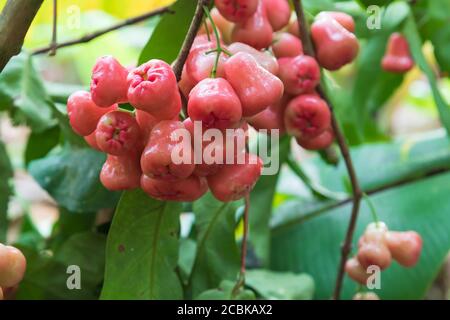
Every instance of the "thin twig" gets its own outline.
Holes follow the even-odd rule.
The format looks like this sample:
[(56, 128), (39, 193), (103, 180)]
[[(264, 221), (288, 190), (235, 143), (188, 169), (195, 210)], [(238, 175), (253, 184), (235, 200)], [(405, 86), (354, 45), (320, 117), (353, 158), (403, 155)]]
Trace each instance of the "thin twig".
[(250, 196), (246, 195), (244, 199), (245, 200), (243, 218), (243, 234), (241, 248), (241, 261), (240, 272), (238, 280), (233, 290), (233, 295), (239, 294), (239, 289), (245, 285), (246, 264), (247, 246), (248, 240), (249, 218), (250, 200)]
[(52, 39), (50, 44), (51, 50), (50, 49), (49, 54), (50, 56), (54, 56), (56, 55), (57, 37), (57, 0), (53, 0), (53, 20), (52, 35)]
[(176, 60), (173, 65), (173, 70), (175, 74), (178, 82), (180, 80), (183, 68), (191, 48), (200, 27), (203, 19), (204, 12), (203, 7), (209, 5), (210, 0), (198, 0), (196, 10), (188, 31), (180, 51), (178, 56)]
[[(332, 112), (332, 126), (343, 158), (350, 178), (353, 196), (353, 205), (350, 220), (344, 242), (341, 249), (341, 258), (335, 288), (333, 295), (333, 299), (339, 299), (343, 281), (346, 261), (351, 250), (353, 236), (359, 211), (360, 203), (363, 194), (359, 184), (358, 180), (352, 161), (346, 140), (340, 128), (336, 117), (333, 111), (333, 106), (322, 85), (319, 85), (317, 89), (318, 94), (327, 102)], [(294, 8), (298, 18), (301, 38), (304, 48), (305, 54), (315, 57), (314, 47), (311, 40), (308, 24), (306, 20), (301, 0), (293, 0)]]
[[(108, 33), (122, 28), (131, 25), (141, 22), (155, 16), (167, 13), (175, 13), (168, 7), (164, 7), (157, 9), (135, 17), (124, 20), (119, 23), (92, 33), (87, 34), (79, 38), (78, 38), (57, 44), (53, 47), (56, 49), (67, 47), (74, 45), (90, 42), (92, 40)], [(32, 54), (35, 55), (46, 53), (52, 50), (52, 45), (46, 47), (40, 48), (33, 51)]]

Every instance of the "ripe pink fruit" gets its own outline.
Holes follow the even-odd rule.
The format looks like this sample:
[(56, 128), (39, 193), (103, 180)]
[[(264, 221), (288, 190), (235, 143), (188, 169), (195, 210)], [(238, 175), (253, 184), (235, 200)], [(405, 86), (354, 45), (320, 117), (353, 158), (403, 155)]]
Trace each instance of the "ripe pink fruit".
[(268, 106), (276, 103), (282, 97), (284, 89), (283, 84), (278, 78), (259, 65), (251, 55), (243, 52), (239, 52), (228, 59), (225, 65), (225, 74), (227, 79), (237, 94), (242, 104), (243, 117), (253, 116), (262, 111)]
[(313, 92), (314, 90), (320, 82), (321, 75), (320, 72), (320, 68), (316, 60), (310, 56), (302, 55), (291, 58), (282, 58), (278, 60), (279, 64), (279, 78), (283, 83), (286, 92), (293, 95), (298, 95), (306, 93)]
[[(231, 34), (234, 27), (234, 24), (226, 19), (221, 14), (217, 8), (213, 8), (210, 12), (212, 18), (224, 42), (229, 43), (231, 42)], [(207, 28), (210, 33), (212, 34), (213, 30), (211, 23), (209, 19), (205, 19), (208, 28)], [(199, 31), (199, 34), (206, 34), (206, 29), (204, 25), (203, 25)], [(212, 38), (214, 38), (214, 35), (212, 35)]]
[(25, 273), (26, 267), (26, 260), (24, 256), (21, 251), (13, 247), (0, 244), (0, 287), (6, 287), (4, 288), (12, 287), (18, 284), (23, 278)]
[(244, 22), (250, 18), (254, 15), (257, 9), (259, 0), (215, 0), (215, 5), (221, 14), (228, 20), (234, 22)]
[(280, 32), (275, 35), (275, 40), (272, 45), (272, 49), (274, 53), (277, 58), (288, 57), (294, 57), (303, 54), (303, 47), (301, 42), (299, 38), (287, 32)]
[(333, 142), (335, 137), (332, 128), (328, 128), (328, 129), (318, 136), (314, 138), (302, 137), (297, 138), (296, 140), (299, 145), (305, 149), (310, 150), (322, 150), (328, 148)]
[(267, 14), (268, 19), (274, 31), (278, 31), (288, 25), (291, 15), (291, 10), (289, 4), (287, 0), (262, 0)]
[(391, 259), (391, 254), (389, 250), (385, 244), (381, 242), (367, 242), (359, 247), (358, 251), (357, 258), (360, 263), (364, 268), (368, 268), (370, 266), (374, 265), (378, 266), (382, 270), (383, 270), (390, 266), (392, 258)]
[[(210, 77), (212, 70), (214, 66), (217, 54), (216, 52), (208, 52), (214, 49), (216, 49), (216, 45), (212, 43), (209, 43), (201, 46), (198, 46), (190, 52), (186, 61), (186, 71), (187, 75), (191, 81), (194, 85), (203, 80)], [(221, 77), (224, 75), (223, 67), (228, 57), (225, 54), (221, 53), (217, 69), (216, 76)]]
[(151, 132), (153, 128), (159, 121), (154, 117), (150, 114), (144, 111), (140, 110), (136, 110), (136, 120), (139, 126), (144, 142), (144, 144), (146, 144), (149, 138)]
[(284, 113), (288, 103), (291, 99), (289, 95), (285, 95), (275, 104), (270, 106), (261, 112), (254, 116), (247, 119), (248, 123), (257, 130), (267, 129), (269, 134), (272, 129), (278, 129), (280, 136), (285, 135)]
[(99, 58), (94, 66), (92, 74), (90, 92), (91, 90), (92, 99), (97, 106), (107, 108), (114, 104), (127, 102), (128, 83), (127, 82), (128, 70), (124, 67), (112, 56), (106, 56)]
[(84, 137), (84, 139), (89, 146), (95, 150), (100, 151), (102, 151), (98, 145), (96, 139), (96, 133), (95, 131), (89, 135)]
[(299, 23), (297, 19), (295, 19), (289, 24), (288, 29), (287, 31), (291, 34), (299, 38), (300, 38)]
[(366, 285), (368, 279), (370, 275), (367, 272), (361, 265), (357, 259), (353, 257), (346, 262), (345, 266), (345, 270), (347, 274), (348, 274), (350, 278), (362, 285)]
[(416, 232), (412, 231), (404, 232), (397, 232), (389, 231), (386, 235), (386, 242), (388, 247), (391, 252), (393, 258), (400, 264), (406, 267), (411, 267), (415, 265), (419, 260), (422, 248), (422, 239), (420, 235)]
[(238, 42), (234, 42), (228, 47), (229, 53), (235, 54), (239, 52), (244, 52), (250, 54), (258, 63), (258, 64), (271, 73), (275, 75), (278, 73), (279, 68), (277, 60), (273, 56), (267, 52), (261, 51), (254, 48), (246, 44)]
[(386, 71), (396, 73), (405, 73), (413, 68), (415, 64), (410, 52), (409, 45), (407, 39), (399, 33), (393, 33), (390, 38), (388, 43), (387, 50), (384, 57), (382, 61), (382, 68)]
[(354, 33), (355, 29), (355, 23), (353, 17), (343, 12), (329, 11), (322, 11), (316, 16), (316, 20), (325, 19), (334, 19), (341, 25), (350, 32)]
[(100, 175), (100, 181), (106, 189), (113, 191), (130, 190), (139, 188), (140, 184), (140, 177), (142, 173), (139, 162), (139, 158), (135, 151), (121, 156), (108, 155), (107, 159), (102, 168)]

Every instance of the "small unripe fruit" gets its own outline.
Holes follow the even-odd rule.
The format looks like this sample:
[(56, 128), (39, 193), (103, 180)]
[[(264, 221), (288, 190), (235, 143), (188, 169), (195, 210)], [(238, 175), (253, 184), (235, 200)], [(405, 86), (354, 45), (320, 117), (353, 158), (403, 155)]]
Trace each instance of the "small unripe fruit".
[(393, 33), (390, 37), (385, 55), (382, 61), (382, 68), (386, 71), (396, 73), (404, 73), (412, 69), (415, 64), (413, 59), (411, 55), (409, 45), (407, 40), (404, 36), (399, 33)]
[(357, 259), (353, 257), (346, 262), (345, 266), (345, 270), (349, 277), (358, 283), (362, 285), (366, 285), (370, 274), (367, 273), (366, 269), (363, 268)]
[(354, 33), (355, 29), (355, 23), (353, 17), (343, 12), (329, 11), (322, 11), (316, 16), (316, 20), (325, 19), (334, 19), (341, 25), (350, 32)]
[(226, 19), (233, 22), (244, 22), (250, 18), (254, 15), (257, 9), (259, 0), (215, 0), (215, 5), (219, 11), (222, 15)]
[(79, 135), (83, 136), (87, 136), (91, 134), (95, 131), (97, 124), (99, 120), (104, 114), (117, 108), (117, 105), (110, 106), (109, 108), (100, 108), (92, 101), (90, 93), (85, 91), (77, 91), (70, 96), (67, 102), (67, 110), (70, 124), (73, 130)]
[(96, 131), (96, 139), (98, 147), (104, 152), (109, 154), (118, 156), (123, 155), (133, 150), (138, 144), (139, 140), (141, 137), (139, 126), (135, 119), (129, 112), (123, 111), (113, 111), (106, 114), (99, 120)]
[(422, 239), (420, 235), (416, 232), (412, 231), (404, 232), (397, 232), (389, 231), (386, 235), (386, 242), (388, 247), (391, 252), (393, 258), (400, 264), (406, 267), (411, 267), (415, 265), (419, 260), (422, 248)]
[(280, 30), (286, 26), (289, 22), (291, 15), (291, 10), (289, 4), (287, 0), (260, 0), (263, 2), (266, 13), (269, 21), (274, 31)]
[(277, 102), (282, 97), (284, 89), (283, 83), (275, 76), (259, 65), (251, 55), (243, 52), (239, 52), (228, 59), (225, 65), (225, 74), (227, 79), (237, 94), (242, 104), (242, 112), (244, 117), (252, 116), (262, 111), (268, 106)]
[(300, 137), (296, 139), (297, 143), (302, 147), (307, 150), (315, 151), (316, 150), (323, 150), (331, 146), (334, 140), (334, 133), (332, 129), (328, 127), (328, 129), (318, 136), (313, 138), (304, 137)]
[(185, 179), (174, 181), (170, 181), (158, 179), (154, 179), (147, 176), (143, 175), (141, 179), (141, 186), (144, 192), (146, 192), (149, 196), (162, 201), (180, 201), (191, 202), (197, 200), (206, 193), (208, 189), (208, 185), (205, 178), (199, 177), (193, 175)]
[(278, 73), (279, 68), (277, 60), (272, 55), (267, 52), (261, 51), (254, 48), (246, 44), (238, 42), (233, 42), (228, 48), (229, 52), (233, 54), (240, 52), (244, 52), (249, 54), (256, 60), (259, 65), (271, 73), (275, 75)]
[(366, 292), (362, 293), (358, 293), (354, 296), (352, 300), (380, 300), (380, 299), (376, 293), (372, 292)]
[(0, 286), (5, 288), (12, 287), (18, 284), (23, 278), (25, 273), (26, 267), (26, 260), (24, 256), (21, 251), (13, 247), (0, 244)]
[(173, 119), (181, 111), (181, 99), (176, 78), (170, 66), (165, 61), (154, 59), (147, 62), (130, 72), (128, 78), (129, 85), (128, 94), (129, 103), (136, 108), (149, 113), (159, 120)]
[(282, 58), (278, 60), (279, 64), (279, 79), (284, 83), (285, 92), (294, 95), (298, 95), (306, 93), (313, 92), (314, 90), (320, 82), (320, 68), (316, 60), (310, 56), (302, 55), (291, 58)]
[(227, 164), (222, 166), (218, 173), (208, 177), (208, 184), (214, 196), (219, 200), (225, 202), (238, 200), (250, 193), (259, 178), (261, 174), (263, 165), (262, 161), (258, 156), (251, 154), (246, 154), (244, 164)]
[(98, 145), (96, 139), (96, 133), (95, 131), (89, 135), (84, 137), (84, 139), (89, 146), (95, 150), (100, 151), (102, 151)]
[(124, 67), (112, 56), (105, 56), (98, 59), (93, 69), (91, 85), (90, 89), (94, 103), (100, 107), (108, 107), (114, 104), (127, 102), (127, 97), (128, 85), (127, 80), (128, 74), (128, 70)]
[(286, 109), (284, 118), (287, 132), (292, 135), (298, 138), (300, 137), (311, 138), (317, 137), (328, 129), (331, 123), (331, 114), (327, 103), (318, 96), (314, 94), (306, 94), (297, 97), (290, 101)]
[(272, 49), (274, 53), (277, 58), (288, 57), (294, 57), (303, 54), (303, 47), (301, 42), (299, 38), (287, 32), (280, 32), (274, 36), (275, 41), (272, 45)]
[(333, 19), (319, 19), (312, 24), (311, 31), (311, 35), (316, 48), (316, 56), (320, 65), (326, 69), (332, 71), (337, 70), (353, 61), (359, 53), (359, 44), (355, 35), (350, 32)]
[(188, 104), (188, 114), (192, 121), (202, 121), (206, 128), (213, 128), (224, 129), (236, 126), (240, 121), (242, 117), (242, 108), (240, 100), (227, 80), (220, 78), (210, 79), (212, 78), (207, 78), (198, 83), (192, 90), (190, 93)]
[(139, 188), (140, 184), (141, 169), (140, 167), (139, 158), (136, 152), (129, 152), (131, 153), (119, 156), (108, 155), (105, 163), (102, 168), (100, 175), (100, 180), (104, 187), (109, 190), (114, 191), (130, 190)]
[(382, 270), (383, 270), (390, 266), (392, 259), (391, 254), (388, 248), (384, 243), (376, 242), (367, 242), (360, 246), (358, 250), (357, 258), (360, 263), (364, 268), (368, 268), (370, 266), (374, 265), (378, 266)]
[(271, 45), (273, 37), (273, 30), (267, 17), (262, 1), (259, 1), (258, 8), (254, 15), (244, 22), (235, 25), (235, 27), (232, 33), (232, 42), (242, 42), (247, 44), (259, 50), (260, 49), (268, 48)]
[(151, 132), (153, 128), (159, 121), (154, 117), (150, 114), (144, 111), (138, 110), (136, 110), (136, 120), (140, 128), (141, 134), (144, 141), (144, 144), (146, 144), (149, 138)]
[[(191, 80), (194, 85), (203, 80), (210, 77), (214, 66), (217, 55), (217, 52), (208, 52), (215, 49), (216, 49), (216, 44), (211, 43), (200, 46), (198, 46), (190, 52), (186, 61), (186, 72), (188, 76)], [(225, 62), (229, 57), (222, 53), (220, 55), (218, 64), (216, 72), (216, 76), (221, 77), (224, 75), (223, 67)]]

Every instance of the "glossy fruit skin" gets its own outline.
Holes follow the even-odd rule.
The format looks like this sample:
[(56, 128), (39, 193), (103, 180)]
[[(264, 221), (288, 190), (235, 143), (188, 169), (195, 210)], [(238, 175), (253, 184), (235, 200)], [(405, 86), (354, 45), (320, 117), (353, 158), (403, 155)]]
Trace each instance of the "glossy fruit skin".
[(349, 277), (358, 283), (362, 285), (366, 285), (367, 281), (370, 276), (367, 272), (361, 265), (357, 259), (353, 257), (348, 260), (347, 261), (345, 265), (345, 270)]
[(100, 175), (100, 180), (104, 187), (109, 190), (113, 191), (132, 190), (140, 187), (141, 169), (137, 152), (129, 152), (131, 153), (120, 156), (107, 155), (107, 159), (102, 168)]
[(272, 45), (272, 49), (274, 53), (277, 58), (290, 57), (294, 57), (303, 54), (303, 46), (299, 38), (287, 32), (279, 32), (274, 36), (275, 41)]
[(269, 21), (274, 31), (280, 30), (288, 25), (291, 15), (291, 10), (289, 4), (287, 0), (260, 0), (263, 2), (266, 13)]
[(154, 117), (150, 114), (144, 111), (140, 110), (136, 110), (136, 120), (139, 126), (141, 133), (141, 135), (144, 141), (144, 144), (146, 144), (150, 136), (150, 134), (153, 128), (159, 121)]
[(260, 66), (252, 56), (243, 52), (239, 52), (228, 59), (225, 65), (225, 74), (227, 79), (237, 94), (242, 104), (242, 113), (244, 117), (250, 117), (262, 111), (268, 106), (276, 103), (282, 96), (284, 91), (284, 87), (281, 80)]
[(228, 20), (232, 22), (244, 22), (250, 18), (254, 15), (257, 9), (259, 0), (215, 0), (215, 5), (223, 17)]
[(399, 33), (393, 33), (390, 37), (388, 43), (387, 49), (382, 61), (382, 67), (384, 71), (395, 73), (405, 73), (413, 68), (415, 64), (410, 51), (409, 45), (407, 40), (404, 36)]
[(294, 95), (298, 95), (306, 93), (313, 92), (319, 83), (321, 78), (320, 67), (315, 59), (309, 56), (303, 55), (299, 55), (292, 58), (282, 58), (278, 60), (280, 69), (278, 75), (284, 86), (285, 92)]
[(296, 19), (292, 21), (291, 21), (288, 27), (287, 31), (291, 34), (299, 38), (300, 38), (299, 23), (297, 19)]
[[(185, 179), (191, 175), (195, 168), (193, 157), (193, 151), (191, 147), (191, 141), (187, 141), (188, 146), (188, 150), (185, 149), (183, 143), (186, 143), (179, 134), (181, 130), (186, 130), (185, 126), (181, 122), (172, 120), (172, 121), (167, 120), (159, 123), (153, 128), (148, 142), (141, 157), (141, 167), (144, 174), (151, 178), (172, 181)], [(190, 152), (191, 160), (189, 163), (174, 163), (172, 153), (180, 149), (183, 151)]]
[[(186, 61), (186, 72), (192, 83), (196, 84), (201, 81), (210, 77), (212, 70), (214, 66), (217, 54), (216, 52), (207, 53), (210, 51), (216, 49), (216, 45), (210, 42), (210, 43), (199, 46), (195, 48), (190, 52)], [(216, 77), (224, 77), (224, 64), (229, 57), (223, 53), (221, 53), (216, 73)]]
[(233, 54), (240, 52), (244, 52), (250, 54), (256, 60), (259, 65), (271, 73), (277, 75), (279, 68), (278, 63), (275, 57), (268, 53), (263, 51), (258, 50), (244, 43), (239, 42), (235, 42), (228, 46), (228, 51)]
[(23, 278), (25, 273), (26, 267), (26, 260), (24, 256), (21, 251), (13, 247), (0, 244), (0, 286), (5, 288), (12, 287), (18, 284)]
[(75, 133), (82, 136), (87, 136), (91, 134), (95, 131), (97, 124), (99, 120), (104, 114), (117, 108), (117, 105), (110, 106), (109, 108), (100, 108), (92, 101), (90, 93), (85, 91), (77, 91), (71, 95), (68, 99), (67, 104), (67, 110), (70, 124)]
[(411, 267), (415, 265), (419, 260), (423, 244), (421, 236), (416, 232), (412, 231), (404, 232), (397, 232), (389, 231), (386, 235), (386, 242), (389, 249), (391, 253), (393, 258), (400, 264), (406, 267)]
[(127, 80), (128, 74), (128, 70), (124, 67), (112, 56), (103, 56), (97, 60), (93, 68), (90, 88), (92, 99), (97, 106), (107, 108), (114, 104), (127, 102), (127, 97), (128, 85)]
[(331, 114), (328, 106), (326, 102), (318, 96), (314, 94), (306, 94), (297, 97), (290, 101), (286, 109), (284, 118), (287, 132), (297, 138), (301, 137), (312, 138), (319, 136), (329, 128), (331, 121)]
[(365, 231), (364, 235), (360, 239), (358, 245), (358, 251), (357, 258), (359, 262), (364, 268), (368, 268), (369, 266), (374, 265), (378, 266), (382, 270), (383, 270), (390, 266), (392, 258), (390, 251), (386, 244), (387, 226), (382, 222), (369, 224)]
[(235, 27), (232, 33), (232, 41), (245, 43), (259, 50), (262, 49), (267, 48), (270, 46), (273, 39), (273, 30), (271, 25), (269, 21), (265, 10), (262, 1), (260, 1), (257, 10), (254, 15), (244, 22), (235, 25)]
[(192, 121), (202, 121), (205, 127), (223, 129), (234, 127), (239, 123), (242, 117), (242, 108), (240, 100), (227, 80), (220, 78), (207, 78), (198, 83), (190, 92), (188, 104), (188, 114)]
[(118, 156), (126, 154), (137, 147), (141, 136), (139, 125), (135, 119), (129, 112), (123, 111), (112, 111), (102, 116), (98, 123), (96, 131), (96, 139), (98, 147), (104, 152), (109, 154)]
[[(213, 8), (210, 12), (212, 18), (221, 35), (221, 40), (222, 38), (225, 43), (230, 43), (231, 41), (231, 34), (234, 27), (234, 24), (228, 20), (221, 14), (217, 8)], [(208, 27), (208, 30), (211, 34), (213, 31), (213, 29), (210, 21), (207, 18), (206, 23)], [(205, 34), (208, 32), (203, 24), (199, 31), (199, 34)], [(211, 36), (214, 37), (214, 35)]]
[(316, 57), (320, 65), (326, 69), (331, 71), (335, 71), (352, 62), (358, 54), (359, 50), (359, 44), (355, 35), (350, 32), (333, 19), (319, 19), (312, 24), (311, 31), (312, 38), (316, 48)]
[(170, 66), (166, 62), (157, 59), (153, 59), (136, 68), (129, 73), (128, 80), (129, 85), (128, 94), (128, 98), (131, 105), (137, 109), (148, 112), (158, 119), (161, 120), (173, 119), (181, 111), (181, 99), (176, 78)]
[(151, 197), (163, 201), (178, 201), (191, 202), (197, 200), (207, 192), (208, 188), (208, 184), (205, 178), (192, 175), (185, 179), (174, 181), (176, 182), (159, 179), (154, 179), (142, 174), (141, 181), (141, 186), (144, 192), (146, 192)]
[(102, 151), (98, 145), (96, 139), (96, 133), (95, 131), (89, 135), (84, 137), (84, 139), (89, 146), (93, 149), (98, 151)]
[(343, 12), (331, 11), (322, 11), (316, 16), (316, 20), (325, 19), (334, 19), (341, 25), (350, 32), (353, 33), (355, 32), (355, 23), (353, 17)]
[(314, 138), (300, 137), (296, 139), (297, 143), (302, 147), (307, 150), (315, 151), (318, 150), (323, 150), (331, 146), (333, 142), (335, 137), (332, 128), (328, 128), (328, 129), (318, 136)]
[(246, 153), (245, 158), (245, 162), (242, 164), (227, 164), (221, 167), (218, 173), (207, 178), (210, 189), (214, 196), (220, 201), (227, 202), (241, 199), (250, 193), (260, 176), (261, 175), (263, 162), (258, 156)]
[(284, 113), (288, 103), (291, 99), (291, 96), (285, 95), (275, 104), (270, 106), (261, 112), (254, 116), (247, 119), (248, 123), (257, 130), (267, 129), (270, 135), (272, 129), (278, 129), (280, 137), (286, 133), (284, 122)]

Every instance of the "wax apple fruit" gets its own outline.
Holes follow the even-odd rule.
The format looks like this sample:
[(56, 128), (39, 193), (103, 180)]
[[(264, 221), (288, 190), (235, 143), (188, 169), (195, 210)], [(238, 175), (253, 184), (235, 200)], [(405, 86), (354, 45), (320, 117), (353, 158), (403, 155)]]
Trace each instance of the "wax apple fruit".
[(129, 152), (131, 153), (120, 156), (108, 155), (107, 159), (102, 168), (100, 175), (100, 180), (105, 188), (112, 191), (130, 190), (140, 187), (140, 182), (141, 170), (138, 155), (134, 152)]
[(21, 251), (13, 247), (0, 244), (0, 287), (6, 288), (16, 286), (23, 278), (25, 273), (26, 265), (26, 260), (24, 256)]
[[(197, 47), (190, 52), (186, 61), (186, 72), (188, 76), (191, 80), (194, 85), (202, 80), (211, 77), (211, 72), (214, 66), (217, 54), (218, 53), (209, 51), (216, 49), (216, 45), (212, 43), (209, 43), (204, 45)], [(219, 62), (217, 66), (216, 76), (221, 77), (224, 75), (223, 66), (227, 59), (228, 58), (225, 54), (221, 53), (219, 58)]]
[(329, 11), (322, 11), (316, 16), (316, 20), (325, 19), (334, 19), (341, 25), (350, 32), (354, 34), (355, 28), (355, 23), (353, 17), (343, 12)]
[(239, 52), (228, 59), (225, 65), (225, 74), (227, 79), (237, 94), (242, 104), (243, 116), (247, 117), (255, 115), (263, 110), (268, 106), (277, 102), (282, 97), (284, 89), (283, 84), (278, 78), (259, 65), (251, 55), (243, 52)]
[(100, 58), (99, 58), (93, 68), (90, 91), (91, 90), (92, 99), (96, 105), (107, 108), (112, 105), (118, 103), (123, 103), (127, 102), (128, 83), (127, 82), (128, 70), (124, 67), (112, 56), (105, 56)]
[(277, 58), (288, 57), (294, 57), (303, 54), (303, 47), (301, 42), (299, 38), (287, 32), (281, 32), (276, 34), (274, 38), (274, 42), (272, 45), (272, 49), (274, 53)]
[(404, 36), (399, 33), (393, 33), (390, 37), (385, 55), (382, 61), (382, 68), (386, 71), (396, 73), (404, 73), (412, 69), (415, 64), (410, 52), (409, 45), (407, 40)]
[(328, 127), (328, 129), (318, 136), (313, 138), (304, 137), (300, 137), (296, 139), (297, 143), (302, 147), (305, 149), (313, 151), (316, 150), (323, 150), (329, 147), (333, 142), (335, 137), (334, 138), (334, 133), (332, 129)]
[(320, 82), (320, 68), (316, 60), (309, 56), (303, 55), (299, 55), (292, 58), (282, 58), (278, 60), (279, 64), (279, 72), (278, 76), (284, 85), (285, 92), (294, 95), (298, 95), (306, 93), (313, 92), (316, 87)]
[(258, 63), (258, 64), (271, 73), (275, 75), (278, 73), (279, 68), (277, 60), (273, 56), (266, 52), (258, 50), (246, 44), (238, 42), (235, 42), (228, 46), (228, 51), (233, 54), (240, 52), (244, 52), (250, 54)]
[(364, 235), (360, 239), (358, 245), (358, 251), (357, 258), (360, 263), (364, 268), (368, 268), (370, 266), (375, 265), (379, 267), (383, 270), (390, 266), (391, 262), (391, 254), (386, 244), (386, 238), (387, 228), (385, 224), (381, 222), (369, 224), (365, 231)]
[(70, 96), (67, 102), (67, 110), (70, 124), (73, 130), (78, 134), (82, 136), (87, 136), (93, 133), (97, 126), (98, 121), (104, 114), (117, 108), (117, 105), (113, 105), (108, 108), (101, 108), (96, 105), (92, 100), (90, 93), (85, 91), (77, 91)]
[(367, 273), (366, 269), (364, 269), (356, 258), (351, 258), (346, 262), (345, 266), (345, 270), (346, 272), (349, 276), (351, 278), (355, 281), (365, 286), (370, 275), (370, 274)]
[(422, 248), (422, 239), (420, 235), (416, 232), (412, 231), (404, 232), (397, 232), (389, 231), (386, 235), (386, 242), (389, 249), (391, 253), (393, 258), (400, 264), (406, 267), (411, 267), (415, 265), (419, 260)]
[(234, 22), (244, 22), (253, 16), (257, 9), (258, 4), (259, 0), (215, 0), (215, 5), (221, 14), (228, 20)]
[(289, 6), (288, 0), (260, 0), (263, 2), (266, 13), (269, 21), (274, 31), (278, 31), (288, 25), (291, 15), (291, 10)]

